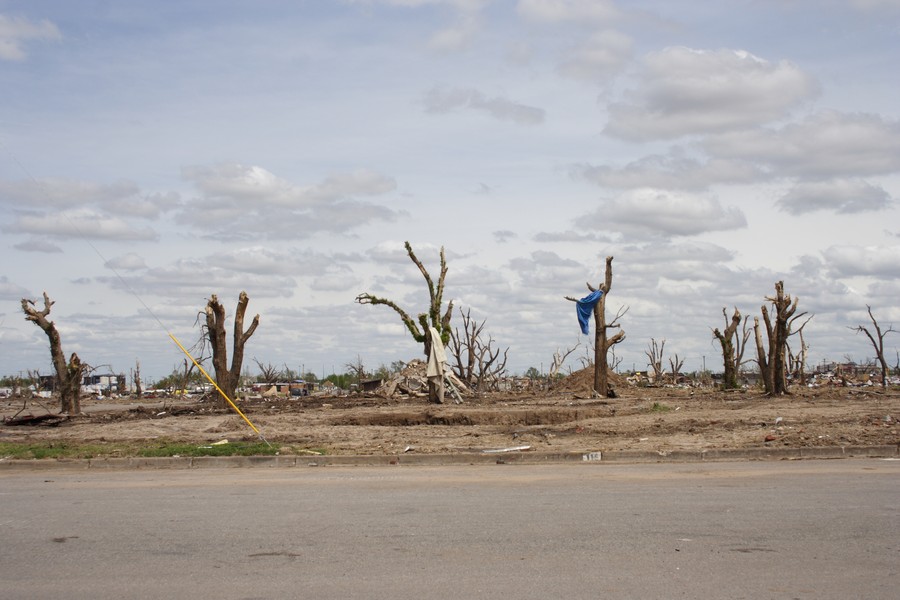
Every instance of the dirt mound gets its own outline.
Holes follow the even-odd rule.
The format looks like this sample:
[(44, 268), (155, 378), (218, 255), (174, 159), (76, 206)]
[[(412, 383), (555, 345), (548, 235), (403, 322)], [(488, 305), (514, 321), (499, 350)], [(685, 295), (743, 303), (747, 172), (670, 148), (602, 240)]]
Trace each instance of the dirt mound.
[[(553, 392), (564, 392), (576, 394), (580, 396), (591, 396), (593, 392), (594, 369), (590, 366), (575, 372), (563, 379), (552, 387)], [(613, 372), (608, 372), (608, 382), (614, 389), (619, 390), (627, 384), (624, 378), (618, 374)]]

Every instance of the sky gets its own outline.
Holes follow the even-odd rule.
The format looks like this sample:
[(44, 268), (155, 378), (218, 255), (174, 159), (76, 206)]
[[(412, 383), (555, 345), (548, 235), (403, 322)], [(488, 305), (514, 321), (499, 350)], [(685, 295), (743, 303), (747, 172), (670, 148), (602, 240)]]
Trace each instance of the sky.
[[(200, 337), (198, 316), (214, 293), (232, 316), (241, 290), (249, 294), (248, 320), (258, 312), (261, 324), (245, 348), (245, 366), (256, 373), (254, 360), (327, 376), (359, 358), (368, 369), (423, 356), (392, 310), (353, 302), (363, 291), (392, 299), (412, 315), (427, 310), (427, 286), (402, 246), (407, 240), (436, 279), (441, 246), (447, 257), (446, 297), (481, 323), (497, 348), (508, 349), (508, 371), (547, 370), (555, 351), (579, 345), (565, 366), (579, 369), (593, 335), (581, 335), (571, 301), (602, 282), (605, 257), (615, 256), (607, 312), (627, 311), (620, 321), (627, 338), (615, 348), (621, 369), (646, 369), (649, 340), (666, 340), (665, 361), (677, 353), (686, 370), (721, 370), (721, 354), (711, 332), (736, 308), (753, 320), (779, 280), (812, 318), (803, 331), (811, 362), (872, 359), (872, 346), (854, 327), (868, 323), (867, 304), (883, 327), (900, 322), (900, 145), (900, 0), (613, 1), (601, 0), (326, 0), (108, 2), (95, 0), (0, 1), (0, 375), (52, 371), (46, 335), (23, 317), (20, 300), (49, 294), (64, 349), (101, 371), (128, 372), (139, 362), (145, 381), (165, 376), (185, 359), (168, 333), (190, 346)], [(900, 334), (886, 336), (887, 358), (895, 363)]]

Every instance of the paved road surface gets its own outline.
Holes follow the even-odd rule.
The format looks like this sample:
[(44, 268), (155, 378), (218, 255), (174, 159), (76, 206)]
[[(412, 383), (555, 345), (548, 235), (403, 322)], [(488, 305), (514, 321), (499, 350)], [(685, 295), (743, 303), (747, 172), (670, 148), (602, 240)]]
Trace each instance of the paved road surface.
[(518, 599), (678, 598), (895, 599), (900, 588), (900, 461), (880, 460), (823, 461), (665, 465), (587, 465), (253, 469), (162, 471), (0, 473), (0, 598), (108, 599), (143, 598), (252, 599), (261, 598), (381, 598), (394, 600), (439, 598)]

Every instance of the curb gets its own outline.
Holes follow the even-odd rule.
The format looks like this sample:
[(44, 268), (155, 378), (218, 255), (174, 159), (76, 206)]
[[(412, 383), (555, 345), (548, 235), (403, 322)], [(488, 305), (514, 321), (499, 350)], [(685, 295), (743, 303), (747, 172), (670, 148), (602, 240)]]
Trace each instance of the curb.
[(851, 446), (788, 448), (766, 448), (654, 451), (625, 450), (621, 451), (567, 452), (532, 452), (435, 454), (298, 456), (158, 457), (103, 458), (91, 459), (0, 459), (0, 471), (36, 471), (53, 470), (76, 471), (101, 470), (261, 468), (284, 468), (330, 466), (428, 466), (506, 464), (550, 464), (573, 463), (601, 464), (682, 463), (720, 461), (726, 462), (858, 458), (889, 458), (900, 457), (900, 444), (877, 446)]

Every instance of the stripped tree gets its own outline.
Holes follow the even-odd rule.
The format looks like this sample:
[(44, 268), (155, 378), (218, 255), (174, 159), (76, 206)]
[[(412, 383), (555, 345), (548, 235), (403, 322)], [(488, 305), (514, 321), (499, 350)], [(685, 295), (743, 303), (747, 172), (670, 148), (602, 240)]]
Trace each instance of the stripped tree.
[(549, 371), (548, 378), (550, 381), (554, 381), (558, 377), (560, 369), (561, 369), (565, 361), (580, 345), (578, 342), (573, 347), (563, 350), (559, 348), (554, 352)]
[(85, 366), (74, 351), (67, 362), (61, 346), (61, 339), (53, 321), (47, 320), (54, 302), (50, 300), (48, 294), (43, 292), (44, 308), (38, 311), (33, 300), (22, 298), (21, 304), (26, 320), (34, 323), (42, 329), (47, 336), (49, 341), (52, 362), (55, 370), (56, 390), (59, 394), (61, 412), (71, 415), (80, 414), (80, 393), (83, 373)]
[[(892, 324), (883, 332), (872, 312), (871, 307), (867, 304), (867, 311), (875, 331), (874, 335), (870, 332), (868, 328), (862, 325), (857, 326), (856, 328), (850, 327), (858, 333), (862, 332), (867, 336), (871, 343), (876, 354), (876, 358), (879, 362), (881, 369), (881, 376), (880, 378), (882, 387), (886, 389), (888, 368), (884, 352), (884, 337), (889, 333), (896, 333)], [(898, 367), (900, 367), (900, 354), (898, 354)]]
[[(260, 374), (256, 380), (268, 386), (274, 385), (276, 382), (283, 377), (283, 372), (276, 366), (271, 363), (263, 363), (254, 356), (253, 360), (260, 370)], [(293, 378), (285, 378), (289, 381)]]
[(140, 362), (136, 360), (134, 369), (132, 372), (132, 380), (134, 387), (134, 393), (137, 398), (141, 398), (143, 394), (143, 384), (141, 376), (140, 367)]
[(759, 319), (754, 318), (754, 327), (757, 347), (758, 361), (767, 395), (781, 395), (788, 394), (787, 370), (787, 350), (789, 337), (804, 327), (810, 317), (798, 328), (794, 328), (794, 323), (808, 313), (796, 313), (800, 297), (791, 298), (790, 294), (785, 294), (782, 280), (775, 284), (776, 295), (765, 299), (771, 302), (775, 317), (774, 324), (765, 304), (761, 308), (768, 344), (764, 347)]
[(493, 338), (488, 335), (486, 340), (483, 331), (487, 320), (480, 323), (471, 318), (471, 308), (465, 311), (458, 309), (463, 323), (462, 333), (457, 327), (451, 332), (450, 349), (450, 354), (455, 363), (452, 368), (458, 378), (471, 388), (482, 392), (494, 385), (505, 372), (509, 348), (503, 350), (501, 359), (501, 351), (499, 347), (495, 348)]
[[(719, 342), (722, 349), (724, 368), (723, 389), (736, 389), (740, 387), (738, 380), (740, 365), (746, 344), (751, 332), (747, 327), (748, 317), (743, 317), (736, 307), (729, 323), (726, 308), (721, 309), (727, 325), (723, 333), (718, 327), (713, 330), (713, 335)], [(742, 332), (738, 335), (738, 325), (744, 324)]]
[[(625, 334), (617, 320), (627, 312), (627, 308), (619, 310), (616, 316), (610, 323), (606, 323), (605, 308), (605, 301), (612, 285), (612, 255), (606, 258), (604, 283), (595, 287), (588, 282), (587, 287), (592, 293), (580, 300), (566, 295), (565, 299), (576, 303), (579, 317), (583, 333), (587, 334), (586, 328), (587, 316), (593, 314), (595, 326), (594, 349), (594, 374), (593, 389), (595, 393), (601, 397), (614, 397), (614, 393), (610, 395), (610, 389), (608, 383), (608, 353), (611, 348), (625, 339)], [(620, 329), (612, 336), (608, 336), (608, 330), (614, 328)]]
[(210, 296), (205, 309), (206, 320), (205, 333), (212, 349), (212, 360), (216, 378), (216, 383), (221, 392), (217, 396), (217, 407), (226, 408), (228, 399), (233, 400), (239, 382), (243, 361), (245, 344), (254, 333), (259, 323), (259, 314), (255, 316), (249, 328), (244, 332), (244, 320), (249, 298), (243, 290), (240, 294), (234, 318), (232, 359), (230, 368), (227, 359), (226, 318), (225, 309), (214, 294)]
[(666, 340), (662, 338), (661, 342), (657, 342), (653, 337), (644, 352), (649, 360), (648, 366), (653, 373), (654, 383), (658, 384), (662, 383), (663, 373), (663, 356)]
[(679, 357), (678, 353), (676, 353), (671, 357), (669, 357), (668, 361), (670, 366), (670, 370), (672, 379), (672, 384), (674, 385), (678, 383), (678, 376), (683, 366), (685, 358)]
[[(416, 342), (423, 344), (426, 358), (430, 366), (428, 381), (429, 402), (442, 403), (444, 394), (443, 358), (445, 354), (444, 348), (449, 342), (451, 338), (450, 320), (452, 315), (453, 301), (449, 302), (446, 311), (442, 312), (444, 286), (447, 270), (444, 248), (440, 249), (440, 274), (436, 285), (422, 263), (415, 254), (408, 240), (405, 247), (410, 260), (417, 266), (427, 284), (430, 298), (429, 311), (418, 314), (418, 321), (414, 320), (408, 313), (391, 300), (378, 297), (368, 293), (360, 294), (355, 300), (360, 304), (384, 305), (391, 308), (398, 314)], [(436, 335), (431, 334), (433, 329)]]

